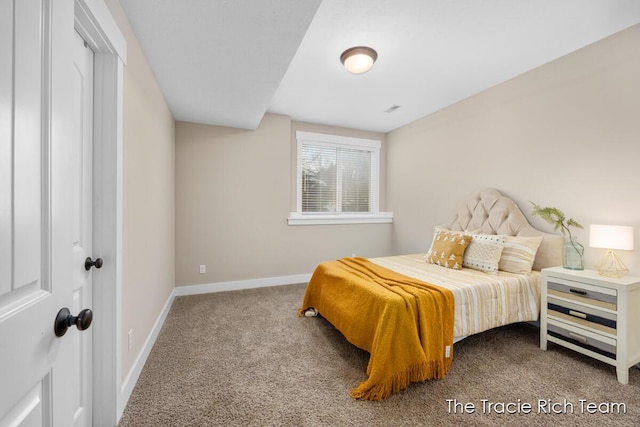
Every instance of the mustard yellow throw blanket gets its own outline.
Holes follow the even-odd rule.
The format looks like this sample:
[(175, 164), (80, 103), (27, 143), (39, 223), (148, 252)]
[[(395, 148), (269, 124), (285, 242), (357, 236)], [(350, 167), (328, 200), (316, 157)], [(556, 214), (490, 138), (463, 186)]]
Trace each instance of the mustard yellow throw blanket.
[(346, 258), (319, 264), (309, 282), (299, 315), (309, 308), (315, 308), (344, 335), (349, 342), (371, 353), (367, 369), (368, 379), (350, 392), (355, 399), (380, 400), (407, 387), (410, 383), (443, 378), (449, 369), (452, 360), (453, 348), (454, 298), (450, 290), (410, 278), (377, 265), (363, 258)]

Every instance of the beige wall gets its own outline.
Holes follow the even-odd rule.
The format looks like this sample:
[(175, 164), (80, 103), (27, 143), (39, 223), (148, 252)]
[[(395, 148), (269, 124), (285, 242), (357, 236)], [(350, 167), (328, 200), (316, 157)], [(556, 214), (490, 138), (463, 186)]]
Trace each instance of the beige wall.
[(635, 276), (640, 274), (640, 77), (640, 25), (631, 28), (410, 124), (388, 135), (388, 205), (394, 212), (393, 251), (399, 253), (426, 250), (434, 225), (445, 222), (456, 204), (479, 187), (494, 187), (515, 199), (535, 226), (550, 231), (548, 224), (530, 216), (530, 200), (546, 206), (555, 206), (585, 225), (585, 230), (578, 230), (579, 240), (586, 246), (585, 261), (589, 269), (604, 254), (604, 250), (588, 248), (588, 225), (592, 223), (630, 225), (635, 227), (635, 252), (619, 252)]
[[(295, 131), (299, 130), (384, 139), (384, 135), (295, 122), (285, 116), (266, 114), (258, 128), (254, 131), (180, 122), (176, 123), (176, 282), (178, 286), (286, 276), (311, 273), (319, 262), (355, 254), (362, 256), (381, 256), (390, 254), (391, 224), (296, 226), (288, 226), (286, 219), (295, 204), (292, 199), (295, 192), (292, 170), (295, 166)], [(206, 274), (198, 273), (201, 263), (207, 266)]]
[[(123, 165), (123, 263), (122, 296), (122, 377), (126, 378), (170, 295), (175, 285), (175, 235), (174, 231), (175, 215), (175, 165), (174, 120), (170, 112), (142, 51), (117, 0), (106, 0), (106, 3), (127, 41), (128, 60), (124, 70)], [(128, 350), (127, 339), (128, 330), (133, 330), (133, 348)]]

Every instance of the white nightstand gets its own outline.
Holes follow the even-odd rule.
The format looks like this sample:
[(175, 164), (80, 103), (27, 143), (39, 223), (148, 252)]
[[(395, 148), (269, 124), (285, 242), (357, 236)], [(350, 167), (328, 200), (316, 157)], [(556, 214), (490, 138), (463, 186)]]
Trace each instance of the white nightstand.
[(602, 276), (592, 270), (571, 270), (560, 267), (542, 269), (541, 310), (540, 322), (541, 326), (540, 349), (547, 350), (547, 342), (553, 342), (615, 366), (619, 383), (628, 384), (628, 368), (640, 362), (640, 278), (628, 276), (621, 278), (611, 278)]

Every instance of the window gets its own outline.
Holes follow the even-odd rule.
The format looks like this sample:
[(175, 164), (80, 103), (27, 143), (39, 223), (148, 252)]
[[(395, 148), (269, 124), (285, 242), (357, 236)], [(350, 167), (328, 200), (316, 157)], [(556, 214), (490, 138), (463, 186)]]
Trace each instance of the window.
[(379, 222), (391, 222), (391, 216), (387, 213), (379, 213), (379, 188), (380, 141), (305, 132), (297, 132), (297, 211), (290, 214), (289, 221), (290, 225), (309, 224)]

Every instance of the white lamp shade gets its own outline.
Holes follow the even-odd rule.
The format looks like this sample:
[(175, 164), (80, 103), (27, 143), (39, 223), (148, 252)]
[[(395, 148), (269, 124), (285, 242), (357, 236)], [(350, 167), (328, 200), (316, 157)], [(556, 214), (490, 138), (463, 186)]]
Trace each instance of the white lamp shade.
[(629, 226), (603, 225), (596, 225), (592, 224), (590, 227), (590, 246), (596, 248), (601, 248), (619, 250), (634, 250), (634, 234), (633, 227)]

